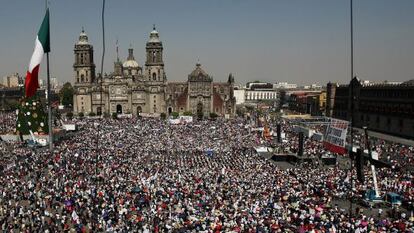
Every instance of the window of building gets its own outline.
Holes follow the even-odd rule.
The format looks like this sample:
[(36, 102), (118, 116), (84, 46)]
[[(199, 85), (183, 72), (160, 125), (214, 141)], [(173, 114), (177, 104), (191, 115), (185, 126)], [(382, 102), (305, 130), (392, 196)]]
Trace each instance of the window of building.
[(156, 81), (156, 74), (155, 71), (152, 75), (154, 81)]
[(81, 77), (81, 82), (82, 82), (86, 81), (84, 79), (84, 74), (82, 74)]

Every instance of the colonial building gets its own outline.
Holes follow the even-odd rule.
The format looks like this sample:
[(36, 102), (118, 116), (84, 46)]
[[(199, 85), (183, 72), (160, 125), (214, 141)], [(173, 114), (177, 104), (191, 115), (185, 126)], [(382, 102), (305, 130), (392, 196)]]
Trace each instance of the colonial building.
[(354, 127), (368, 127), (368, 129), (394, 135), (410, 138), (414, 138), (414, 80), (398, 84), (380, 83), (367, 83), (361, 82), (357, 77), (351, 81), (351, 85), (339, 85), (335, 83), (328, 83), (327, 88), (327, 102), (326, 115), (332, 117), (346, 120), (350, 120), (351, 104), (351, 96), (354, 96), (352, 118)]
[(292, 92), (289, 97), (288, 102), (289, 109), (296, 112), (300, 113), (309, 114), (313, 116), (321, 116), (325, 114), (326, 100), (327, 95), (325, 91), (308, 91), (310, 92), (304, 91), (299, 91), (297, 92)]
[(75, 73), (75, 79), (74, 112), (88, 114), (92, 112), (98, 115), (105, 113), (131, 114), (136, 115), (143, 113), (157, 115), (161, 113), (171, 114), (173, 112), (191, 112), (195, 115), (208, 117), (212, 112), (219, 115), (232, 117), (235, 112), (235, 100), (233, 92), (234, 80), (233, 75), (229, 75), (227, 82), (213, 82), (212, 77), (205, 72), (198, 63), (186, 82), (168, 82), (164, 68), (163, 51), (163, 45), (155, 28), (155, 26), (146, 45), (146, 59), (144, 68), (135, 60), (132, 47), (128, 51), (128, 58), (122, 63), (118, 57), (114, 65), (114, 71), (109, 75), (104, 74), (102, 78), (96, 77), (93, 56), (93, 46), (89, 43), (86, 33), (82, 30), (74, 49), (75, 57), (74, 69)]
[(262, 102), (266, 102), (271, 103), (276, 106), (278, 103), (279, 98), (278, 91), (275, 87), (274, 84), (269, 83), (249, 82), (251, 83), (247, 83), (245, 87), (237, 87), (235, 91), (236, 99), (236, 103), (239, 104), (256, 104)]

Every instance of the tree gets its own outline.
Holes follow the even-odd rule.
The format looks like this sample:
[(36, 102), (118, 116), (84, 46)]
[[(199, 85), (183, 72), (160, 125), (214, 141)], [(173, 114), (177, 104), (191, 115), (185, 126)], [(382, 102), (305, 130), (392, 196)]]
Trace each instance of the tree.
[(164, 120), (166, 119), (166, 113), (161, 113), (160, 116), (161, 119)]
[(216, 113), (212, 112), (210, 114), (210, 118), (213, 120), (215, 120), (218, 116)]
[(96, 114), (95, 113), (91, 111), (89, 114), (89, 116), (94, 117), (92, 116), (96, 116)]
[(66, 107), (72, 106), (73, 105), (73, 101), (74, 89), (71, 84), (70, 82), (66, 82), (63, 86), (59, 93), (60, 103)]
[(66, 115), (66, 116), (68, 119), (72, 119), (73, 117), (73, 112), (68, 112)]
[(83, 112), (79, 112), (78, 115), (81, 119), (82, 118), (84, 117), (84, 113)]
[(179, 114), (178, 112), (172, 112), (171, 115), (174, 119), (178, 118)]
[(115, 112), (112, 113), (112, 118), (115, 119), (119, 118), (118, 117), (118, 114)]
[(187, 111), (182, 114), (185, 116), (193, 116), (193, 113), (191, 111)]
[(242, 106), (237, 106), (236, 108), (236, 112), (237, 116), (242, 117), (244, 116), (246, 112), (246, 108)]
[(33, 133), (48, 133), (48, 119), (40, 100), (36, 96), (31, 98), (22, 100), (20, 105), (18, 109), (17, 118), (16, 132), (26, 135), (30, 133), (30, 131)]

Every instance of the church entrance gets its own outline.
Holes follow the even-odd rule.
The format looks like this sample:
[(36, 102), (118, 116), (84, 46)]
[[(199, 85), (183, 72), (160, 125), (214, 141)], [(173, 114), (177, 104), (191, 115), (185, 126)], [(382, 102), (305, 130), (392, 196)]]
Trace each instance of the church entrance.
[(139, 115), (142, 111), (142, 107), (140, 106), (138, 106), (137, 109), (137, 115)]
[(118, 104), (116, 107), (116, 113), (118, 114), (122, 114), (122, 105)]
[(171, 115), (172, 113), (172, 107), (169, 107), (168, 110), (168, 115)]
[(203, 119), (203, 105), (200, 101), (197, 105), (197, 117), (200, 121), (201, 120)]
[(97, 114), (98, 116), (102, 115), (102, 108), (101, 107), (97, 107)]

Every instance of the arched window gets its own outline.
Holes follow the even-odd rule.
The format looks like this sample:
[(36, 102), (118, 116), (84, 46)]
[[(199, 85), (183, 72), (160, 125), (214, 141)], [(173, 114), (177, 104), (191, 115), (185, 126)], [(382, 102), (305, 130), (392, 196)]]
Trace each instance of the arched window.
[(84, 74), (81, 74), (81, 82), (82, 82), (86, 81), (84, 79)]
[(157, 76), (155, 72), (152, 74), (152, 76), (154, 81), (156, 81), (156, 76)]
[(157, 52), (153, 51), (153, 56), (151, 57), (154, 59), (152, 59), (154, 63), (156, 60), (156, 53)]

